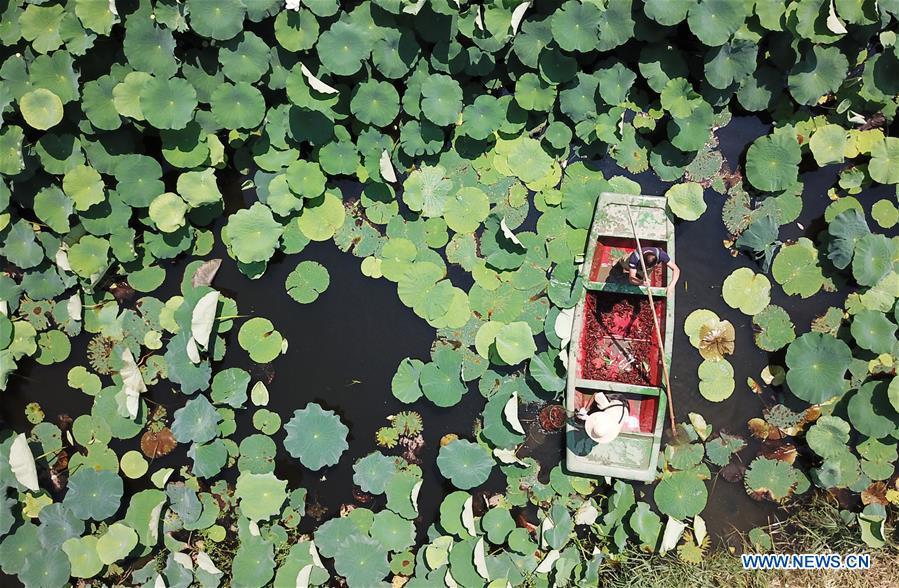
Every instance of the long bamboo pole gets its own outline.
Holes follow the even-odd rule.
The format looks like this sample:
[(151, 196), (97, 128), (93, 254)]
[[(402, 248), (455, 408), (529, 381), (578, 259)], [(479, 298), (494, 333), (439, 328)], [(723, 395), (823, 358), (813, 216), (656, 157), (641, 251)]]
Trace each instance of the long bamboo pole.
[(676, 429), (674, 410), (666, 352), (663, 341), (652, 294), (649, 275), (642, 254), (642, 246), (632, 217), (630, 205), (626, 204), (629, 221), (636, 241), (637, 249), (637, 254), (642, 268), (653, 320), (654, 328), (661, 354), (663, 373), (665, 384), (665, 389), (668, 402), (669, 416), (672, 432)]

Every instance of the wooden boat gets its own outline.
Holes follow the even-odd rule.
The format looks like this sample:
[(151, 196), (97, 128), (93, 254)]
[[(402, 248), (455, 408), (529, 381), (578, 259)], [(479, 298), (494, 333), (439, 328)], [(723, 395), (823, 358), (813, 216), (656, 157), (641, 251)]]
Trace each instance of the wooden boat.
[[(583, 290), (573, 318), (571, 339), (569, 345), (566, 407), (570, 414), (599, 392), (626, 403), (629, 413), (618, 436), (609, 443), (596, 444), (583, 428), (569, 423), (566, 433), (566, 465), (570, 472), (649, 482), (655, 479), (667, 407), (660, 351), (645, 286), (632, 285), (618, 265), (622, 257), (636, 250), (637, 245), (628, 212), (628, 207), (642, 247), (660, 247), (674, 258), (674, 228), (663, 197), (602, 193), (598, 199), (582, 268)], [(665, 286), (671, 278), (669, 269), (659, 264), (650, 270), (650, 285), (669, 366), (673, 335), (674, 299), (666, 296)]]

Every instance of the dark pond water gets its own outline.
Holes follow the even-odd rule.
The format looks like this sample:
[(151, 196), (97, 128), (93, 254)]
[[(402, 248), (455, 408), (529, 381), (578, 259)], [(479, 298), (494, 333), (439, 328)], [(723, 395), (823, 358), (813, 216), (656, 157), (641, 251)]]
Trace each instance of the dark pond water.
[[(285, 454), (279, 456), (276, 473), (293, 487), (304, 486), (309, 490), (308, 504), (319, 503), (329, 510), (325, 517), (335, 516), (341, 504), (353, 502), (351, 463), (374, 449), (375, 430), (387, 424), (386, 417), (409, 407), (396, 401), (390, 392), (390, 382), (399, 361), (405, 357), (427, 358), (435, 331), (399, 301), (394, 284), (362, 276), (359, 259), (339, 251), (331, 242), (309, 245), (301, 254), (272, 264), (262, 278), (253, 282), (239, 273), (220, 245), (210, 256), (226, 259), (213, 284), (237, 301), (241, 314), (267, 316), (290, 342), (287, 353), (275, 361), (269, 408), (278, 412), (286, 423), (294, 411), (313, 401), (336, 411), (350, 428), (349, 447), (338, 467), (310, 473)], [(722, 279), (739, 266), (758, 267), (744, 256), (733, 258), (721, 244), (728, 236), (720, 217), (725, 197), (709, 189), (704, 196), (709, 208), (698, 221), (676, 225), (677, 261), (683, 272), (676, 299), (677, 326), (693, 309), (710, 308), (736, 326), (736, 352), (732, 359), (737, 387), (732, 397), (723, 403), (710, 403), (699, 395), (696, 371), (701, 359), (678, 326), (675, 336), (671, 374), (678, 421), (686, 420), (688, 412), (700, 412), (715, 429), (747, 436), (746, 421), (762, 412), (763, 402), (743, 384), (748, 376), (760, 381), (759, 372), (770, 363), (782, 363), (782, 358), (759, 350), (753, 342), (751, 319), (725, 305), (719, 292)], [(86, 364), (83, 353), (88, 337), (73, 339), (73, 355), (67, 362), (47, 367), (26, 364), (12, 379), (0, 408), (0, 417), (17, 430), (27, 430), (23, 407), (30, 402), (40, 402), (49, 421), (64, 413), (73, 416), (89, 411), (91, 399), (66, 386), (66, 373), (73, 365)], [(467, 437), (485, 402), (474, 387), (455, 408), (439, 409), (423, 400), (410, 407), (423, 415), (425, 444), (421, 456), (424, 480), (420, 496), (419, 537), (437, 516), (440, 500), (453, 489), (440, 475), (435, 463), (440, 437), (449, 432)], [(721, 537), (765, 523), (778, 513), (772, 504), (753, 501), (741, 486), (718, 479), (709, 483), (710, 500), (703, 514), (713, 535)], [(826, 189), (834, 183), (837, 171), (828, 168), (804, 175), (803, 211), (799, 221), (781, 229), (783, 240), (817, 234), (827, 203)], [(300, 260), (316, 259), (329, 269), (331, 280), (328, 290), (312, 305), (298, 305), (285, 294), (284, 279)], [(756, 118), (736, 118), (718, 133), (722, 152), (733, 170), (750, 142), (770, 129)], [(808, 300), (787, 297), (775, 285), (771, 301), (788, 309), (799, 333), (828, 306), (841, 304), (843, 295), (821, 293)], [(534, 427), (527, 443), (530, 452), (545, 462), (545, 476), (562, 455), (562, 435), (542, 433)], [(627, 175), (640, 183), (644, 194), (663, 194), (668, 187), (649, 172), (634, 176), (603, 160), (605, 175)], [(239, 366), (249, 369), (253, 364), (236, 342), (236, 328), (229, 337), (227, 358), (216, 369)], [(185, 399), (168, 385), (155, 386), (148, 397), (174, 411)], [(175, 295), (186, 261), (169, 266), (167, 280), (157, 297)], [(250, 409), (239, 412), (236, 442), (253, 432)], [(187, 461), (182, 448), (155, 465), (173, 466)], [(747, 465), (757, 448), (751, 445), (741, 453)], [(487, 487), (502, 489), (497, 472)], [(380, 510), (384, 497), (379, 497), (368, 507)], [(768, 391), (765, 397), (771, 402), (778, 391)], [(241, 198), (234, 185), (231, 192), (233, 200)], [(280, 446), (284, 431), (274, 435)], [(307, 518), (304, 526), (311, 529), (315, 524)], [(649, 485), (638, 489), (651, 495)], [(0, 586), (11, 581), (0, 577)]]

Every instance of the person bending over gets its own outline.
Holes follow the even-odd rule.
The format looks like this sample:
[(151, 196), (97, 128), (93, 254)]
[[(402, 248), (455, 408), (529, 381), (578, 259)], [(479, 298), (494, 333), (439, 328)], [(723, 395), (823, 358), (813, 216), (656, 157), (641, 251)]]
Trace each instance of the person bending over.
[[(642, 252), (643, 262), (648, 273), (659, 263), (667, 265), (672, 271), (672, 278), (671, 282), (667, 287), (667, 294), (670, 296), (673, 292), (680, 275), (680, 269), (665, 251), (657, 247), (643, 247)], [(643, 285), (646, 281), (637, 251), (633, 251), (630, 255), (622, 257), (621, 262), (621, 268), (627, 274), (630, 283), (636, 285)]]

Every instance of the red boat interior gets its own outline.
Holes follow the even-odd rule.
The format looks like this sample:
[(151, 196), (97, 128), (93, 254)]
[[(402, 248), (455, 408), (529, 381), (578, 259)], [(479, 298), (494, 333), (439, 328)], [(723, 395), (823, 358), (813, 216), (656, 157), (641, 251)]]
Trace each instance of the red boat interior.
[[(636, 250), (636, 241), (633, 239), (617, 237), (603, 237), (598, 238), (589, 277), (590, 281), (594, 282), (627, 283), (627, 277), (624, 272), (615, 267), (622, 257), (629, 255)], [(650, 270), (650, 282), (652, 286), (665, 287), (667, 279), (667, 273), (663, 265), (659, 264)], [(666, 243), (661, 241), (641, 240), (641, 244), (644, 248), (649, 247), (657, 247), (665, 251)]]
[[(647, 296), (588, 291), (585, 298), (583, 327), (580, 346), (579, 377), (591, 380), (615, 382), (642, 386), (660, 386), (661, 371), (658, 338), (655, 334), (651, 308)], [(655, 299), (655, 309), (663, 340), (665, 325), (665, 299)]]
[[(622, 394), (606, 393), (607, 396), (611, 396), (613, 400), (617, 395), (627, 402), (629, 415), (625, 420), (622, 427), (622, 432), (643, 433), (651, 434), (654, 432), (658, 406), (658, 398), (654, 396), (648, 396), (628, 394)], [(590, 396), (594, 391), (578, 389), (576, 392), (579, 396), (583, 394)]]

